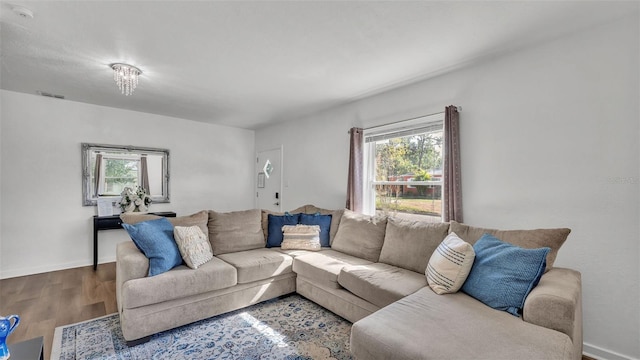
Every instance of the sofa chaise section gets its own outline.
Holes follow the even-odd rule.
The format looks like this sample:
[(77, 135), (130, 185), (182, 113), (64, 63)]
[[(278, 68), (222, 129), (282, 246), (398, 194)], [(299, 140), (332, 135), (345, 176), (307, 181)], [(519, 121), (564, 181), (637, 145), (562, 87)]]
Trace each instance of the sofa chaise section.
[(430, 288), (426, 287), (404, 298), (355, 323), (352, 328), (351, 339), (351, 351), (355, 358), (372, 360), (381, 359), (493, 359), (572, 359), (573, 347), (571, 340), (566, 334), (529, 323), (506, 312), (493, 309), (461, 292), (444, 295), (436, 295)]

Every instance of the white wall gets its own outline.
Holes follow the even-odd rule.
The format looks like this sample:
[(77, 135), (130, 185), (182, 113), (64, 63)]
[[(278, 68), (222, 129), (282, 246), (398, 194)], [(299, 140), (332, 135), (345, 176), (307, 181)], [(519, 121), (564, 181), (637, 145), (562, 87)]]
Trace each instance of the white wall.
[(256, 131), (256, 150), (284, 145), (284, 176), (283, 209), (290, 209), (306, 203), (332, 208), (344, 206), (347, 174), (348, 142), (347, 130), (353, 126), (367, 127), (440, 111), (448, 104), (461, 105), (461, 147), (465, 222), (478, 226), (504, 228), (569, 227), (574, 230), (559, 253), (556, 265), (581, 270), (583, 282), (584, 328), (585, 352), (600, 358), (640, 358), (640, 236), (639, 219), (640, 185), (639, 22), (637, 14), (614, 24), (608, 24), (467, 67), (445, 75), (368, 98), (292, 122), (284, 123)]
[[(96, 207), (82, 207), (81, 166), (81, 142), (130, 145), (165, 148), (170, 149), (170, 188), (171, 202), (167, 204), (152, 204), (150, 211), (174, 211), (181, 215), (186, 215), (205, 209), (224, 211), (253, 208), (253, 186), (254, 132), (250, 131), (149, 114), (6, 91), (1, 91), (1, 187), (0, 278), (4, 278), (92, 264), (92, 216), (97, 213)], [(99, 233), (99, 262), (114, 261), (116, 243), (129, 240), (125, 230), (108, 230)]]

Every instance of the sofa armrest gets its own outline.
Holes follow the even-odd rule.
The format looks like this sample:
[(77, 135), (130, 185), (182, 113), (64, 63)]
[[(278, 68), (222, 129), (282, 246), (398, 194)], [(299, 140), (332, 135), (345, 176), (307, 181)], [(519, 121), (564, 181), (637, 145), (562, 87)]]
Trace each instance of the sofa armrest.
[(122, 288), (125, 282), (134, 279), (143, 278), (147, 276), (149, 269), (149, 260), (135, 245), (131, 240), (126, 242), (118, 243), (116, 253), (116, 295), (118, 310), (121, 311), (123, 306), (122, 301)]
[(523, 310), (523, 320), (541, 326), (562, 332), (568, 335), (574, 344), (582, 346), (582, 335), (581, 274), (574, 270), (554, 267), (543, 275), (539, 283), (530, 293), (526, 299)]

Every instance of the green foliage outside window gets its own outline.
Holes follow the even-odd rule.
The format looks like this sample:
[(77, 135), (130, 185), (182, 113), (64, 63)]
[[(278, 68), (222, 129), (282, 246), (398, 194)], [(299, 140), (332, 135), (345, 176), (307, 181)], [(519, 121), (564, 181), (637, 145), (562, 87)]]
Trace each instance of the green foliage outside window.
[(438, 132), (395, 138), (376, 143), (376, 181), (387, 181), (393, 176), (412, 174), (417, 175), (432, 170), (442, 168), (442, 155), (440, 150), (442, 145), (442, 133)]
[[(394, 138), (376, 143), (376, 181), (395, 181), (399, 180), (426, 181), (435, 180), (433, 174), (442, 169), (443, 164), (442, 151), (442, 132), (435, 132), (403, 137)], [(388, 184), (376, 186), (376, 209), (386, 213), (406, 213), (439, 216), (441, 212), (440, 189), (434, 185), (415, 185), (413, 186)]]

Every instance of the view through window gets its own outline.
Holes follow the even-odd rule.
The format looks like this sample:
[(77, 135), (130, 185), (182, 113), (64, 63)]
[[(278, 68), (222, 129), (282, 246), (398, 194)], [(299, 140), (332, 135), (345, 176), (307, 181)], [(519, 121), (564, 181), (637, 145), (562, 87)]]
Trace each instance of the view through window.
[[(103, 196), (112, 196), (119, 195), (125, 187), (135, 188), (140, 182), (140, 176), (139, 171), (140, 165), (140, 161), (139, 157), (104, 157), (101, 162), (101, 168), (99, 180), (99, 189), (98, 193)], [(95, 158), (93, 158), (91, 164), (92, 172), (95, 172)], [(92, 177), (95, 177), (95, 173), (92, 173)]]
[(443, 120), (441, 114), (376, 128), (365, 131), (365, 212), (370, 214), (377, 213), (391, 214), (403, 218), (440, 222), (442, 218), (443, 131)]

